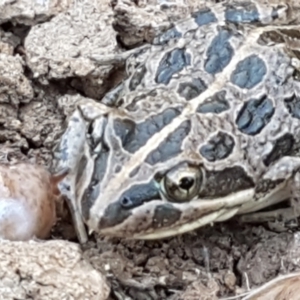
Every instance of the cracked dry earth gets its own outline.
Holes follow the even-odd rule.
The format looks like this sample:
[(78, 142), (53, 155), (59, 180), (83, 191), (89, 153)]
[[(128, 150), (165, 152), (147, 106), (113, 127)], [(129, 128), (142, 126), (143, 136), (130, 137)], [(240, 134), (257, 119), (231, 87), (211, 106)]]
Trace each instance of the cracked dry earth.
[[(182, 236), (158, 241), (124, 241), (116, 239), (107, 239), (94, 235), (86, 245), (79, 247), (68, 211), (63, 204), (58, 209), (60, 218), (52, 233), (51, 240), (46, 242), (1, 242), (0, 299), (170, 299), (219, 299), (242, 294), (274, 278), (279, 274), (285, 274), (300, 269), (299, 234), (286, 230), (281, 232), (273, 231), (263, 226), (240, 226), (233, 221), (202, 229)], [(201, 6), (201, 1), (175, 1), (170, 5), (164, 5), (158, 0), (139, 1), (121, 0), (81, 1), (61, 0), (38, 1), (28, 0), (0, 0), (0, 157), (3, 162), (28, 161), (42, 164), (51, 169), (51, 151), (63, 131), (66, 117), (73, 109), (78, 100), (87, 97), (100, 101), (105, 92), (118, 83), (124, 74), (122, 67), (115, 65), (98, 66), (87, 57), (121, 53), (125, 48), (130, 49), (152, 39), (158, 33), (168, 28), (171, 22), (188, 15)]]

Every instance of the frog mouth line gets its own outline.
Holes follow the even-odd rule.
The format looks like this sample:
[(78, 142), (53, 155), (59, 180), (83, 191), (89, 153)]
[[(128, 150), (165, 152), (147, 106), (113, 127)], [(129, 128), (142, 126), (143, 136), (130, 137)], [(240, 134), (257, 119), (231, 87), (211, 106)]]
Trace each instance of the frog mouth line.
[[(98, 230), (101, 234), (129, 239), (144, 240), (149, 240), (165, 238), (185, 233), (207, 225), (228, 220), (237, 215), (248, 213), (270, 206), (270, 203), (275, 204), (284, 201), (290, 194), (285, 190), (279, 189), (257, 200), (255, 197), (255, 189), (249, 189), (215, 200), (197, 200), (190, 203), (179, 204), (171, 203), (166, 203), (166, 214), (159, 219), (157, 212), (157, 201), (150, 202), (142, 207), (143, 211), (139, 208), (133, 209), (131, 213), (123, 222), (108, 228), (103, 228), (99, 227)], [(177, 219), (167, 210), (171, 208), (181, 212)], [(144, 215), (144, 224), (148, 221), (148, 228), (142, 229)], [(190, 222), (184, 222), (185, 216), (189, 216)], [(169, 222), (168, 217), (173, 216), (173, 223)], [(152, 214), (150, 219), (149, 211)], [(137, 231), (140, 226), (140, 232)], [(135, 217), (142, 216), (138, 219)], [(153, 209), (150, 209), (151, 205)], [(148, 211), (148, 217), (146, 213)], [(165, 217), (164, 221), (162, 217)]]

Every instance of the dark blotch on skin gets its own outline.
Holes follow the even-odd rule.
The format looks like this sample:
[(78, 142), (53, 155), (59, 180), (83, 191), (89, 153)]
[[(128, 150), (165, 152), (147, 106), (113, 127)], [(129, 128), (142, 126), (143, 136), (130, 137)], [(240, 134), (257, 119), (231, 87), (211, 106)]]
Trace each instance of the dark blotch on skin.
[(121, 94), (124, 88), (124, 82), (122, 82), (112, 89), (113, 90), (108, 91), (102, 99), (101, 102), (102, 103), (108, 106), (113, 107), (117, 107), (123, 104), (119, 101), (121, 96)]
[(167, 85), (170, 81), (173, 75), (181, 71), (185, 67), (189, 65), (191, 65), (191, 54), (187, 53), (185, 49), (175, 49), (165, 54), (160, 63), (157, 70), (156, 77), (155, 79), (157, 83), (161, 83)]
[(229, 135), (223, 132), (219, 132), (209, 140), (207, 144), (202, 146), (200, 149), (200, 153), (203, 157), (209, 161), (214, 161), (223, 159), (227, 157), (231, 154), (235, 144), (234, 139)]
[(207, 89), (207, 87), (205, 83), (199, 78), (195, 78), (190, 82), (188, 82), (180, 83), (178, 90), (179, 95), (186, 99), (188, 101), (196, 97), (202, 93), (203, 91)]
[(252, 88), (256, 85), (262, 81), (267, 71), (267, 69), (264, 61), (256, 55), (251, 55), (238, 63), (235, 69), (230, 78), (231, 82), (241, 88), (251, 89)]
[(278, 19), (279, 15), (277, 10), (274, 8), (273, 9), (271, 15), (271, 16), (273, 20)]
[(225, 97), (226, 96), (226, 92), (224, 91), (220, 91), (211, 97), (204, 100), (204, 102), (198, 105), (197, 112), (200, 113), (213, 113), (218, 114), (229, 109), (231, 107)]
[(154, 165), (158, 163), (166, 161), (177, 155), (181, 152), (181, 147), (184, 140), (189, 133), (191, 129), (191, 122), (190, 120), (186, 120), (174, 131), (170, 134), (166, 140), (161, 143), (157, 149), (153, 151), (147, 156), (146, 161), (148, 163), (151, 165)]
[(152, 90), (150, 91), (145, 92), (147, 93), (140, 94), (132, 99), (131, 103), (126, 106), (126, 110), (134, 112), (138, 110), (139, 108), (138, 103), (143, 100), (149, 96), (151, 97), (155, 97), (157, 96), (157, 92), (156, 90)]
[(174, 207), (172, 204), (166, 203), (167, 204), (163, 204), (156, 207), (154, 213), (153, 220), (152, 224), (153, 228), (160, 228), (170, 226), (175, 223), (180, 219), (181, 215), (181, 211)]
[(102, 229), (118, 225), (125, 221), (127, 218), (131, 216), (132, 212), (129, 210), (125, 210), (121, 205), (119, 202), (114, 202), (109, 205), (106, 209), (104, 213), (104, 214), (100, 220), (99, 225), (99, 229)]
[[(107, 149), (104, 147), (101, 152), (97, 157), (95, 160), (94, 167), (94, 171), (92, 177), (91, 182), (87, 188), (84, 192), (81, 203), (83, 217), (86, 219), (90, 218), (89, 217), (89, 213), (90, 209), (91, 208), (98, 197), (100, 192), (100, 185), (106, 171), (108, 158), (109, 153)], [(80, 168), (79, 171), (81, 173)]]
[(275, 110), (272, 101), (265, 96), (260, 99), (252, 99), (245, 103), (239, 113), (236, 120), (237, 125), (239, 130), (244, 133), (250, 135), (255, 135), (261, 132), (261, 131), (270, 121), (273, 115)]
[(300, 98), (295, 95), (292, 96), (292, 97), (285, 99), (284, 98), (284, 103), (292, 117), (295, 118), (300, 119)]
[(231, 59), (234, 53), (234, 51), (232, 47), (229, 42), (230, 36), (231, 38), (231, 34), (229, 31), (225, 30), (220, 30), (217, 36), (212, 40), (211, 44), (208, 48), (206, 54), (207, 58), (204, 66), (206, 71), (210, 74), (216, 74), (220, 72), (227, 66)]
[(136, 124), (131, 120), (127, 119), (115, 119), (114, 122), (114, 130), (117, 136), (120, 137), (123, 147), (128, 141), (128, 136), (132, 135), (134, 133)]
[(120, 165), (116, 165), (116, 166), (114, 170), (115, 173), (117, 174), (118, 173), (122, 170), (122, 166)]
[(146, 68), (143, 64), (143, 66), (138, 67), (135, 71), (130, 80), (129, 87), (130, 91), (131, 91), (135, 90), (137, 86), (141, 83), (142, 79), (143, 79), (146, 72)]
[(206, 8), (196, 12), (192, 13), (192, 17), (194, 18), (197, 25), (202, 26), (207, 24), (212, 23), (217, 21), (217, 19), (213, 13), (210, 9)]
[(275, 188), (285, 180), (286, 179), (269, 180), (271, 179), (262, 179), (260, 180), (259, 180), (255, 188), (255, 192), (257, 200), (258, 200), (264, 195), (268, 193)]
[(169, 41), (173, 39), (177, 39), (181, 37), (182, 35), (182, 33), (177, 30), (176, 27), (174, 27), (170, 29), (163, 33), (159, 36), (154, 39), (153, 42), (154, 45), (163, 45), (167, 43)]
[(181, 113), (181, 108), (169, 108), (161, 113), (150, 117), (143, 122), (135, 124), (131, 121), (127, 120), (117, 119), (114, 122), (114, 129), (117, 135), (121, 138), (124, 149), (129, 152), (133, 153), (141, 147), (146, 144), (149, 138), (151, 138), (154, 134), (158, 132), (167, 125), (177, 116)]
[(272, 151), (265, 157), (264, 157), (263, 161), (266, 166), (268, 166), (282, 157), (292, 154), (295, 141), (295, 140), (292, 134), (288, 133), (286, 133), (286, 134), (276, 140), (273, 147)]
[(79, 182), (83, 174), (85, 168), (87, 164), (87, 159), (85, 155), (84, 154), (81, 158), (81, 159), (78, 164), (77, 168), (78, 168), (76, 175), (75, 183)]
[(233, 5), (228, 5), (225, 12), (225, 19), (230, 22), (239, 24), (240, 23), (255, 23), (260, 21), (259, 14), (258, 10), (254, 4), (250, 2), (245, 2), (247, 3), (243, 3), (239, 4), (244, 6), (242, 7), (237, 7)]
[(121, 202), (123, 198), (127, 198), (130, 202), (126, 207), (126, 209), (131, 209), (139, 206), (146, 202), (153, 200), (157, 200), (161, 198), (160, 197), (157, 187), (153, 181), (150, 181), (152, 182), (132, 186), (122, 194), (120, 198), (120, 202)]
[(130, 172), (129, 177), (131, 178), (135, 177), (138, 173), (140, 169), (140, 166), (137, 167), (133, 170)]
[(204, 187), (198, 197), (208, 198), (212, 198), (221, 197), (231, 194), (233, 190), (234, 191), (239, 191), (253, 187), (254, 187), (254, 183), (252, 179), (248, 176), (243, 168), (239, 167), (233, 167), (220, 171), (206, 171), (206, 182)]
[[(117, 225), (121, 223), (128, 218), (132, 214), (131, 210), (136, 207), (140, 206), (144, 203), (155, 199), (158, 200), (160, 199), (160, 196), (156, 186), (155, 186), (154, 182), (144, 184), (136, 185), (131, 187), (125, 192), (121, 195), (119, 201), (113, 203), (108, 206), (105, 211), (104, 214), (99, 223), (99, 228), (105, 228)], [(126, 202), (127, 204), (125, 208), (122, 204), (124, 198), (128, 199)]]

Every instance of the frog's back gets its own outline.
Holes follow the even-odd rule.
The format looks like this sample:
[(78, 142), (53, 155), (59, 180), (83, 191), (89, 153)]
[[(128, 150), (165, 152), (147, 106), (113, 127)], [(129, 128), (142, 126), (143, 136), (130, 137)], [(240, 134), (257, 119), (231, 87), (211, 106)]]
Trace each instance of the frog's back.
[[(300, 125), (300, 86), (295, 69), (292, 64), (293, 59), (284, 40), (284, 17), (286, 12), (284, 6), (270, 6), (264, 10), (250, 2), (241, 7), (237, 5), (216, 5), (211, 8), (207, 8), (195, 13), (191, 19), (183, 21), (156, 39), (149, 50), (131, 58), (128, 63), (128, 69), (131, 73), (124, 85), (122, 101), (123, 108), (136, 124), (165, 113), (167, 109), (174, 109), (176, 116), (182, 119), (190, 120), (191, 124), (181, 145), (182, 160), (189, 160), (193, 148), (193, 160), (203, 163), (207, 169), (222, 170), (229, 166), (242, 165), (251, 176), (258, 178), (269, 166), (285, 155), (293, 155), (299, 151)], [(173, 132), (177, 131), (172, 125), (168, 125), (163, 130)], [(173, 157), (167, 155), (169, 160)]]
[[(288, 5), (273, 4), (277, 1), (269, 1), (264, 5), (258, 1), (237, 1), (233, 3), (229, 1), (223, 3), (215, 4), (193, 13), (191, 18), (177, 23), (166, 32), (155, 38), (150, 48), (143, 48), (127, 60), (127, 69), (129, 76), (124, 85), (122, 95), (126, 95), (135, 91), (160, 88), (176, 90), (178, 94), (188, 101), (204, 92), (214, 81), (217, 75), (222, 73), (226, 66), (235, 58), (239, 59), (240, 48), (250, 48), (252, 44), (258, 42), (258, 36), (251, 42), (248, 37), (253, 30), (276, 24), (286, 24), (292, 21)], [(265, 37), (260, 39), (262, 43), (269, 43), (272, 38), (265, 33)], [(258, 49), (252, 49), (254, 54)]]

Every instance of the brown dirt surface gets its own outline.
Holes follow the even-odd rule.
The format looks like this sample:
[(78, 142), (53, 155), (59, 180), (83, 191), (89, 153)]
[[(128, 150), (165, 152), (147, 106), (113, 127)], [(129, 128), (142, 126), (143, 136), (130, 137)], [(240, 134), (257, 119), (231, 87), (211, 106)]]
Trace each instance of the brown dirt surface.
[(106, 300), (109, 294), (109, 287), (106, 283), (103, 275), (96, 271), (83, 257), (80, 247), (76, 244), (65, 241), (43, 241), (17, 242), (1, 241), (0, 254), (1, 254), (0, 287), (0, 299), (6, 300), (21, 299), (47, 299), (51, 300), (64, 299), (97, 299)]
[[(61, 269), (76, 270), (67, 272), (76, 278), (76, 287), (89, 290), (91, 294), (76, 294), (73, 299), (146, 300), (162, 299), (171, 300), (188, 299), (220, 299), (241, 294), (274, 278), (279, 274), (284, 274), (300, 269), (300, 235), (289, 229), (278, 233), (263, 226), (241, 226), (235, 220), (180, 236), (158, 241), (128, 241), (92, 236), (87, 244), (82, 246), (71, 243), (76, 241), (69, 214), (65, 208), (60, 213), (60, 219), (49, 242), (33, 242), (18, 244), (0, 241), (1, 258), (5, 254), (7, 273), (3, 273), (1, 264), (0, 277), (7, 278), (11, 275), (13, 279), (0, 282), (0, 291), (6, 291), (6, 299), (49, 299), (49, 288), (55, 296), (63, 289), (66, 296), (52, 299), (72, 299), (72, 290), (68, 285), (64, 273), (53, 283), (49, 278), (58, 276)], [(40, 163), (51, 168), (52, 150), (64, 129), (66, 119), (76, 103), (83, 96), (98, 100), (122, 77), (122, 66), (110, 65), (100, 66), (88, 58), (89, 54), (101, 56), (118, 53), (152, 39), (155, 34), (168, 28), (179, 16), (186, 15), (198, 7), (199, 1), (123, 0), (103, 0), (99, 1), (83, 0), (55, 0), (43, 1), (21, 0), (0, 0), (0, 158), (2, 162), (28, 161)], [(28, 263), (37, 273), (22, 266), (22, 260), (26, 255), (26, 251), (38, 254), (27, 257)], [(43, 271), (47, 278), (40, 278), (38, 270), (50, 263), (55, 267)], [(81, 277), (79, 270), (87, 263), (88, 274)], [(51, 253), (55, 253), (56, 262), (51, 262)], [(100, 273), (104, 274), (108, 287), (101, 277)], [(92, 266), (96, 273), (90, 274)], [(42, 255), (50, 259), (41, 260)], [(109, 287), (111, 291), (107, 297)]]

